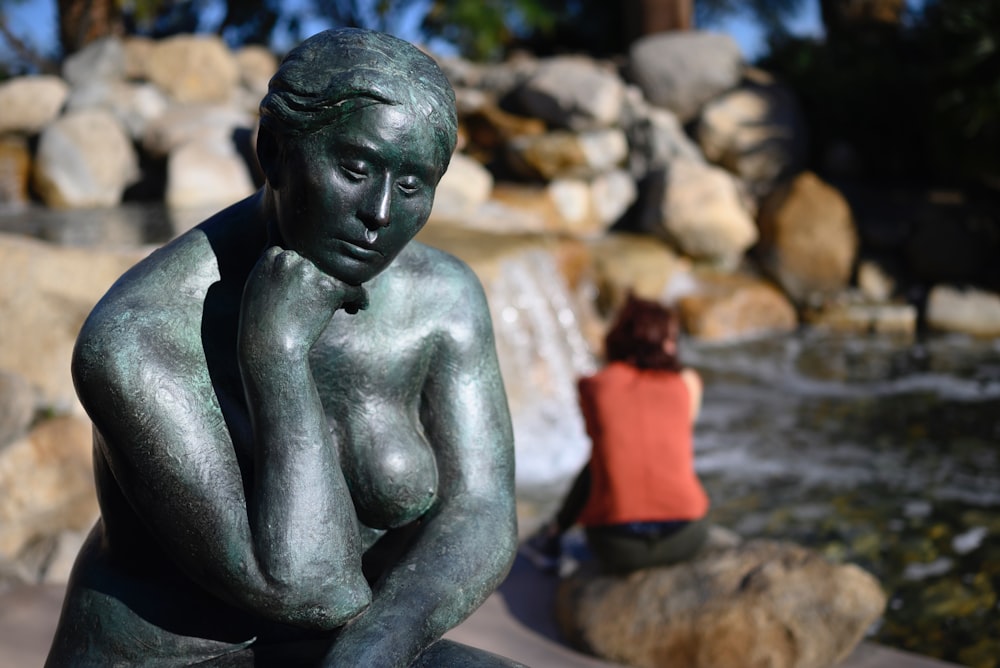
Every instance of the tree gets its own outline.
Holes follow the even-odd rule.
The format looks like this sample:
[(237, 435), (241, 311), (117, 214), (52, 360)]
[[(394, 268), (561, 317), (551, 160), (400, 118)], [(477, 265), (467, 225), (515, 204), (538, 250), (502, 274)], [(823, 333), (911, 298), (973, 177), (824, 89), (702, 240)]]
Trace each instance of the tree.
[(120, 3), (115, 0), (58, 0), (59, 34), (60, 44), (65, 55), (79, 50), (88, 44), (100, 38), (124, 33), (124, 23)]

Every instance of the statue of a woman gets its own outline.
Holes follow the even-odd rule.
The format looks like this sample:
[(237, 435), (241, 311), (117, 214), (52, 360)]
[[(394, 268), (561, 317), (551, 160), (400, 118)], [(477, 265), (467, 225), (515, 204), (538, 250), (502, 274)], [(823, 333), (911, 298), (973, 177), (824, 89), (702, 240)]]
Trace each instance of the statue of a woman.
[(481, 604), (507, 573), (516, 547), (511, 426), (484, 295), (476, 278), (460, 260), (411, 240), (425, 223), (457, 139), (454, 92), (433, 61), (407, 42), (371, 31), (339, 30), (317, 34), (285, 58), (262, 103), (257, 153), (267, 182), (258, 193), (229, 207), (149, 256), (120, 278), (95, 308), (80, 332), (73, 361), (75, 387), (94, 424), (95, 473), (102, 515), (77, 559), (48, 663), (49, 667), (137, 665), (509, 666), (510, 661), (439, 638)]

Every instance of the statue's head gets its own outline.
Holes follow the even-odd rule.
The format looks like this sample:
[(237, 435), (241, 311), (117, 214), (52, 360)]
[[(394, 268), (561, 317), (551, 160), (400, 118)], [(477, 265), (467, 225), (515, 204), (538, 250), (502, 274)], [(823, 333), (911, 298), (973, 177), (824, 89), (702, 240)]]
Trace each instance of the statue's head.
[(457, 119), (454, 90), (434, 60), (408, 42), (384, 33), (359, 29), (345, 28), (324, 31), (305, 40), (287, 55), (269, 84), (269, 91), (260, 104), (261, 127), (281, 138), (307, 135), (330, 126), (350, 122), (351, 113), (363, 106), (379, 103), (398, 106), (417, 123), (427, 123), (433, 131), (434, 145), (426, 148), (434, 152), (444, 173), (457, 141)]
[(354, 285), (364, 283), (386, 268), (428, 220), (438, 182), (446, 170), (456, 143), (457, 123), (454, 92), (435, 61), (409, 43), (379, 32), (351, 29), (325, 31), (306, 40), (284, 59), (262, 103), (257, 151), (267, 182), (275, 242), (300, 253), (327, 274)]

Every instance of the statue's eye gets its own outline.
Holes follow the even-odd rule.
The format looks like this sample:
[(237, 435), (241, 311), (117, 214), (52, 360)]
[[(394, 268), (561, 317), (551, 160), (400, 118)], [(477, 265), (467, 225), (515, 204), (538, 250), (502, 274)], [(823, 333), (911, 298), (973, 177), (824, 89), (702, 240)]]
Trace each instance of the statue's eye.
[(420, 188), (420, 181), (415, 177), (407, 177), (398, 181), (397, 185), (401, 192), (408, 195), (418, 192)]
[(362, 180), (368, 176), (368, 171), (367, 167), (364, 163), (356, 161), (350, 161), (341, 163), (341, 169), (351, 180)]

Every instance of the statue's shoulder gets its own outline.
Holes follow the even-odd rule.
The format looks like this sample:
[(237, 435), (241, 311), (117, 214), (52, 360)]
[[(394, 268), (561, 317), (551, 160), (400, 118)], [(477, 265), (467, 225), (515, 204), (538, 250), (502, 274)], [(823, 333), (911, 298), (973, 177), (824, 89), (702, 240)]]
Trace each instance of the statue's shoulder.
[(415, 309), (425, 322), (440, 333), (446, 333), (446, 339), (454, 341), (486, 340), (492, 327), (490, 314), (484, 289), (478, 277), (468, 265), (459, 258), (443, 250), (418, 242), (412, 242), (392, 266), (399, 268), (396, 278), (399, 282), (394, 288), (396, 295), (401, 296), (407, 300), (407, 308)]
[(402, 279), (423, 285), (425, 291), (431, 291), (436, 295), (443, 293), (482, 293), (482, 286), (478, 277), (464, 261), (452, 254), (438, 248), (414, 240), (401, 253), (394, 266), (398, 266)]
[(182, 357), (185, 349), (190, 347), (192, 355), (196, 354), (205, 295), (218, 274), (196, 234), (186, 235), (155, 251), (124, 273), (98, 302), (86, 319), (79, 333), (74, 351), (73, 370), (79, 381), (86, 371), (99, 382), (109, 382), (108, 374), (126, 366), (133, 369), (145, 367), (166, 359), (165, 351)]

